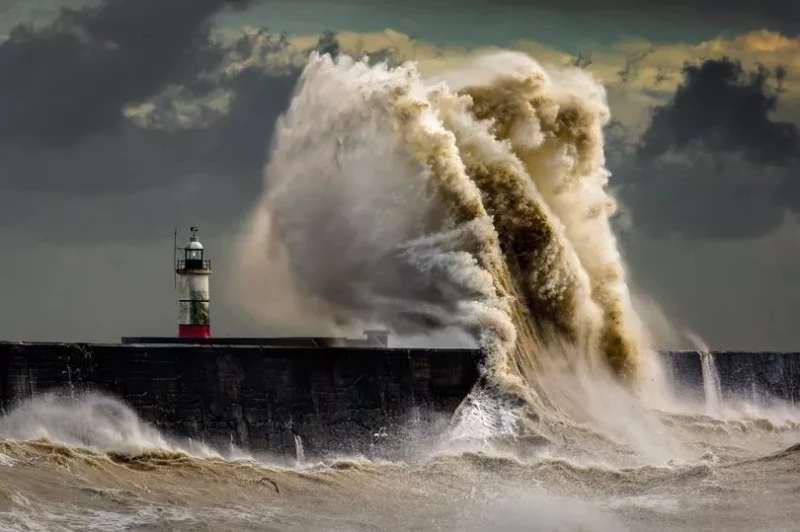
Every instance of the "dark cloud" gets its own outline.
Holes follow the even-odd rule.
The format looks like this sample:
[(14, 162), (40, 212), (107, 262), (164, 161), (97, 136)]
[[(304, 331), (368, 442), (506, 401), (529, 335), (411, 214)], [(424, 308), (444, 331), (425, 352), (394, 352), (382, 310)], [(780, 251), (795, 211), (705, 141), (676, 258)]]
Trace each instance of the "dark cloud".
[(220, 231), (241, 219), (262, 188), (262, 171), (276, 119), (287, 108), (298, 73), (268, 73), (255, 68), (246, 70), (229, 82), (233, 97), (225, 114), (200, 127), (176, 129), (148, 129), (126, 120), (108, 132), (84, 137), (68, 147), (32, 146), (0, 143), (0, 183), (5, 191), (0, 194), (0, 226), (12, 227), (40, 238), (77, 241), (92, 241), (107, 238), (148, 239), (181, 220), (181, 215), (201, 216)]
[[(232, 58), (280, 51), (288, 45), (285, 36), (271, 36), (265, 30), (228, 45), (210, 39), (209, 18), (225, 6), (241, 7), (248, 2), (229, 0), (109, 0), (97, 7), (63, 11), (54, 23), (38, 30), (19, 26), (0, 47), (0, 68), (15, 75), (0, 77), (0, 225), (38, 239), (74, 242), (94, 242), (109, 238), (142, 240), (151, 238), (190, 217), (223, 231), (241, 219), (262, 186), (262, 170), (276, 119), (286, 109), (300, 71), (295, 67), (268, 69), (257, 65), (222, 75), (219, 70)], [(125, 116), (125, 108), (146, 101), (153, 109), (134, 119)], [(203, 103), (218, 92), (229, 101), (220, 108)], [(321, 37), (320, 46), (336, 46), (335, 34)], [(191, 116), (187, 123), (181, 123), (188, 106)]]
[[(683, 81), (669, 102), (653, 110), (651, 123), (634, 149), (635, 155), (629, 158), (610, 158), (621, 187), (621, 196), (637, 228), (656, 235), (676, 234), (693, 238), (737, 238), (762, 236), (782, 222), (785, 211), (800, 196), (783, 193), (795, 185), (800, 154), (800, 135), (796, 124), (773, 119), (772, 114), (778, 104), (784, 71), (761, 68), (747, 73), (738, 62), (723, 58), (685, 67)], [(610, 137), (619, 139), (612, 128)]]
[(699, 65), (689, 65), (684, 68), (684, 80), (669, 103), (654, 110), (650, 127), (643, 136), (639, 154), (641, 158), (652, 160), (672, 150), (681, 151), (698, 142), (702, 143), (704, 149), (713, 152), (738, 152), (755, 164), (770, 165), (783, 164), (798, 157), (800, 133), (795, 123), (772, 120), (771, 114), (777, 109), (780, 85), (785, 76), (785, 70), (779, 69), (774, 73), (762, 66), (753, 72), (746, 72), (739, 62), (724, 58), (717, 60), (709, 60)]
[[(179, 206), (170, 207), (163, 200), (165, 193), (169, 198), (173, 190), (180, 190), (187, 181), (207, 185), (197, 199), (214, 219), (214, 224), (221, 227), (238, 219), (262, 188), (262, 170), (276, 119), (288, 105), (298, 73), (270, 73), (254, 68), (245, 70), (226, 84), (232, 95), (225, 113), (198, 127), (167, 129), (142, 127), (126, 118), (109, 131), (81, 137), (69, 146), (36, 146), (6, 142), (0, 144), (0, 224), (52, 238), (90, 239), (107, 237), (125, 216), (92, 203), (82, 205), (83, 209), (107, 214), (104, 224), (89, 224), (77, 231), (76, 221), (86, 217), (72, 215), (62, 209), (39, 209), (45, 198), (57, 195), (60, 202), (66, 204), (88, 198), (93, 202), (115, 204), (118, 197), (137, 195), (139, 203), (126, 203), (132, 219), (142, 218), (141, 223), (125, 226), (146, 239), (176, 215)], [(223, 187), (229, 191), (220, 195), (218, 187)]]
[(338, 56), (340, 52), (340, 46), (335, 33), (331, 31), (325, 31), (319, 40), (317, 47), (321, 54), (328, 54), (334, 57)]
[(40, 29), (20, 25), (12, 30), (9, 37), (0, 47), (0, 71), (5, 73), (0, 79), (0, 139), (17, 144), (28, 143), (55, 145), (71, 144), (85, 136), (112, 129), (122, 121), (122, 109), (125, 104), (144, 100), (168, 84), (190, 82), (213, 61), (219, 59), (217, 48), (209, 41), (207, 21), (212, 15), (225, 6), (243, 7), (247, 2), (235, 0), (108, 0), (99, 6), (74, 9), (65, 8), (51, 25)]

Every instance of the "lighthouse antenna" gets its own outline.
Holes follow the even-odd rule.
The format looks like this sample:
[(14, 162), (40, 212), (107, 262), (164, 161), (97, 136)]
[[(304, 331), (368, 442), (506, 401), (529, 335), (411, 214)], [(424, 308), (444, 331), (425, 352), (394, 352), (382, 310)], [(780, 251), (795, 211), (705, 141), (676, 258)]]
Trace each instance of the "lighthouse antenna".
[(173, 257), (173, 268), (172, 266), (174, 281), (174, 289), (177, 290), (177, 252), (178, 248), (177, 243), (177, 236), (178, 230), (177, 227), (174, 231)]

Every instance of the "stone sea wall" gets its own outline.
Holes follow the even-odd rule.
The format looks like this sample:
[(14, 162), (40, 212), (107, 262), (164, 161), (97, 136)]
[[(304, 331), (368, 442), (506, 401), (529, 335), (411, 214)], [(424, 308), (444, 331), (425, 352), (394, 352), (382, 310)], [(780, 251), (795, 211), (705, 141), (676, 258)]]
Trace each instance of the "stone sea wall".
[[(478, 350), (394, 349), (368, 344), (333, 347), (298, 345), (293, 346), (232, 344), (222, 345), (209, 341), (203, 345), (180, 345), (29, 343), (0, 342), (0, 408), (7, 411), (20, 401), (50, 391), (74, 395), (87, 390), (107, 392), (127, 402), (142, 418), (170, 436), (203, 441), (217, 448), (231, 445), (293, 458), (301, 446), (307, 459), (333, 454), (361, 453), (393, 456), (414, 451), (414, 443), (431, 444), (446, 428), (452, 414), (477, 381), (481, 354)], [(664, 364), (683, 396), (704, 399), (704, 380), (716, 375), (722, 397), (769, 403), (778, 400), (794, 404), (800, 401), (800, 353), (766, 353), (720, 352), (704, 355), (694, 351), (661, 353)]]
[(46, 343), (0, 343), (0, 406), (7, 411), (20, 401), (48, 391), (72, 394), (87, 390), (105, 391), (127, 402), (143, 418), (170, 436), (195, 438), (219, 448), (234, 444), (241, 448), (294, 457), (301, 442), (306, 458), (335, 453), (364, 453), (376, 449), (409, 449), (407, 438), (442, 430), (478, 378), (479, 352), (472, 350), (448, 350), (335, 347), (330, 348), (229, 345), (121, 345)]

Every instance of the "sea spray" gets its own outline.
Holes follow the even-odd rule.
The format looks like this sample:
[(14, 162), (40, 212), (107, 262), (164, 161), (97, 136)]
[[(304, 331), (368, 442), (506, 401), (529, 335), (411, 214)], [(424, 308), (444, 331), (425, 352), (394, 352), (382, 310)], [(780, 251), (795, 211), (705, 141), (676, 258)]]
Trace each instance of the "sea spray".
[(143, 421), (131, 407), (114, 397), (100, 392), (78, 392), (60, 393), (52, 391), (22, 401), (0, 419), (0, 437), (22, 441), (31, 440), (40, 440), (67, 446), (105, 452), (134, 455), (139, 453), (169, 451), (203, 457), (219, 457), (220, 454), (201, 443), (188, 440), (184, 446), (166, 437), (150, 424)]
[[(289, 110), (277, 125), (275, 143), (267, 170), (269, 190), (256, 214), (256, 223), (244, 242), (243, 279), (271, 274), (276, 250), (281, 250), (300, 299), (314, 301), (306, 306), (331, 328), (354, 327), (370, 322), (385, 323), (396, 332), (418, 333), (449, 325), (485, 332), (494, 320), (496, 336), (512, 345), (514, 332), (490, 272), (477, 262), (486, 250), (484, 241), (496, 238), (474, 185), (445, 157), (434, 159), (449, 149), (456, 152), (451, 136), (444, 128), (421, 132), (428, 137), (418, 145), (415, 153), (403, 143), (403, 130), (428, 123), (437, 125), (434, 113), (418, 111), (424, 102), (405, 92), (412, 72), (400, 73), (342, 58), (336, 63), (326, 56), (312, 58)], [(445, 188), (427, 162), (439, 164), (436, 169), (452, 178)], [(437, 196), (452, 194), (452, 205), (443, 205)], [(262, 260), (263, 272), (250, 265)], [(430, 154), (420, 153), (438, 140)]]
[(571, 372), (580, 367), (630, 383), (636, 380), (641, 352), (623, 268), (608, 221), (615, 207), (604, 189), (608, 176), (603, 159), (601, 127), (609, 117), (602, 88), (587, 76), (547, 71), (523, 54), (498, 53), (433, 80), (424, 80), (411, 63), (396, 67), (312, 54), (289, 109), (278, 122), (265, 178), (266, 187), (249, 232), (242, 238), (239, 279), (247, 300), (269, 306), (271, 289), (285, 292), (291, 286), (292, 300), (331, 332), (380, 323), (400, 334), (419, 335), (455, 327), (469, 332), (486, 354), (481, 383), (455, 416), (503, 433), (508, 427), (559, 438), (571, 410), (551, 401), (572, 402), (563, 391), (546, 384), (545, 372)]

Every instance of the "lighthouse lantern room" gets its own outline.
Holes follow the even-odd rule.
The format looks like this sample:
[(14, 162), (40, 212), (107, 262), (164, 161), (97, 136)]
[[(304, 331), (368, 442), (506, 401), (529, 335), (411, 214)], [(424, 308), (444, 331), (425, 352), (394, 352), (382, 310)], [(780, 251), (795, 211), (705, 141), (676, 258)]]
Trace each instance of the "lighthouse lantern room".
[(204, 249), (197, 236), (198, 228), (194, 226), (190, 229), (192, 234), (189, 241), (182, 250), (178, 249), (176, 244), (176, 251), (183, 251), (183, 258), (176, 261), (175, 270), (177, 277), (179, 316), (179, 322), (178, 337), (183, 338), (211, 338), (210, 323), (209, 279), (211, 272), (210, 261), (204, 258)]

